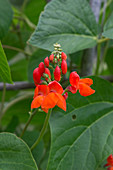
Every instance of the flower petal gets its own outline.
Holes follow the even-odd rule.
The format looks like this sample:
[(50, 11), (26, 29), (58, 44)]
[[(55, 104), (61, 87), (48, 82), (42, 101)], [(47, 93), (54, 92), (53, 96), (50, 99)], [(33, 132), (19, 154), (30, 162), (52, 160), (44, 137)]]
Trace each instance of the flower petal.
[(42, 95), (45, 96), (49, 93), (49, 89), (47, 85), (39, 85), (38, 88), (38, 95)]
[(35, 97), (31, 104), (31, 109), (40, 107), (44, 98), (44, 96), (40, 95), (36, 97)]
[(74, 94), (77, 92), (77, 88), (72, 86), (68, 86), (66, 89), (70, 92)]
[(66, 111), (66, 101), (64, 97), (60, 94), (59, 93), (55, 93), (56, 95), (57, 97), (58, 95), (58, 101), (56, 105), (65, 111)]
[(106, 169), (108, 170), (113, 170), (113, 166), (108, 168)]
[(112, 166), (113, 166), (113, 155), (111, 154), (107, 159), (108, 164)]
[(78, 85), (80, 78), (76, 71), (74, 71), (70, 73), (70, 78), (69, 76), (70, 83), (72, 86), (77, 87), (78, 87)]
[(35, 89), (34, 94), (34, 98), (38, 96), (38, 84), (37, 87)]
[(87, 85), (83, 83), (79, 83), (79, 93), (83, 96), (88, 96), (96, 92), (95, 91), (95, 90), (92, 89)]
[(79, 82), (87, 84), (89, 86), (91, 86), (93, 84), (93, 80), (89, 78), (83, 78), (85, 79), (80, 79), (80, 81)]
[(54, 92), (50, 92), (44, 99), (42, 104), (41, 107), (43, 108), (47, 108), (47, 109), (55, 107), (56, 103), (57, 103), (59, 98), (58, 99), (58, 95), (57, 97)]
[(51, 92), (56, 92), (62, 94), (63, 93), (63, 89), (61, 85), (59, 85), (61, 84), (56, 81), (51, 81), (53, 82), (50, 82), (48, 86)]
[(42, 108), (43, 111), (47, 113), (48, 113), (48, 109), (46, 108)]

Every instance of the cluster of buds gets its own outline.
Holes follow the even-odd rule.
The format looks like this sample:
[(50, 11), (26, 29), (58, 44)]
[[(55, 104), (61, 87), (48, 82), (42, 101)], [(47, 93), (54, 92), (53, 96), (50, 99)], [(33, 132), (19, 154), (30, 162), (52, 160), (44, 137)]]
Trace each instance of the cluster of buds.
[[(93, 80), (89, 78), (80, 79), (80, 78), (76, 71), (71, 72), (69, 78), (70, 84), (64, 91), (59, 81), (61, 80), (61, 76), (67, 73), (67, 63), (66, 61), (67, 57), (65, 53), (60, 49), (60, 44), (55, 44), (54, 46), (54, 50), (50, 56), (45, 58), (44, 61), (45, 62), (41, 62), (38, 67), (34, 70), (33, 75), (34, 82), (36, 86), (35, 92), (34, 94), (34, 98), (31, 104), (31, 109), (41, 107), (41, 109), (47, 113), (49, 109), (55, 107), (55, 105), (56, 105), (65, 111), (66, 111), (66, 100), (68, 96), (68, 92), (75, 93), (78, 91), (79, 91), (80, 95), (84, 96), (88, 96), (96, 92), (90, 87), (93, 83)], [(54, 71), (53, 72), (53, 73), (50, 72)]]
[[(36, 86), (40, 84), (46, 84), (50, 82), (51, 80), (51, 76), (52, 78), (50, 70), (54, 71), (53, 72), (54, 77), (53, 80), (56, 80), (58, 83), (61, 79), (61, 75), (62, 75), (66, 74), (67, 70), (67, 63), (66, 61), (67, 57), (65, 53), (60, 51), (62, 50), (59, 48), (61, 47), (60, 44), (54, 44), (54, 50), (50, 56), (45, 58), (43, 63), (42, 61), (37, 68), (33, 71), (33, 79)], [(42, 78), (44, 79), (41, 79)]]

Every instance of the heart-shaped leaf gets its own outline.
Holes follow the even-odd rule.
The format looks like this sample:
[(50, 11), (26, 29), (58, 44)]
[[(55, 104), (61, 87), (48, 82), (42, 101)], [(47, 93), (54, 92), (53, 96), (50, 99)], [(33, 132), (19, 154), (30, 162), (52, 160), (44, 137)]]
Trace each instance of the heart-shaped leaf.
[[(48, 170), (69, 170), (69, 169), (73, 170), (77, 169), (78, 170), (95, 170), (98, 168), (102, 168), (101, 166), (102, 162), (106, 159), (109, 154), (113, 153), (113, 96), (113, 89), (112, 85), (104, 80), (94, 77), (94, 83), (93, 87), (96, 91), (96, 93), (88, 97), (84, 97), (77, 94), (74, 95), (70, 94), (68, 100), (67, 111), (66, 113), (60, 110), (55, 112), (57, 113), (55, 114), (53, 112), (53, 116), (50, 121), (51, 135), (52, 136), (50, 156), (49, 159)], [(57, 118), (54, 118), (54, 115), (59, 115)]]
[(29, 41), (32, 45), (52, 51), (53, 49), (53, 44), (57, 42), (60, 43), (63, 49), (66, 53), (73, 53), (77, 51), (95, 46), (97, 41), (97, 24), (95, 20), (95, 18), (91, 9), (88, 2), (85, 0), (52, 0), (51, 2), (47, 4), (44, 11), (41, 15), (39, 21), (39, 23), (35, 31), (31, 37)]

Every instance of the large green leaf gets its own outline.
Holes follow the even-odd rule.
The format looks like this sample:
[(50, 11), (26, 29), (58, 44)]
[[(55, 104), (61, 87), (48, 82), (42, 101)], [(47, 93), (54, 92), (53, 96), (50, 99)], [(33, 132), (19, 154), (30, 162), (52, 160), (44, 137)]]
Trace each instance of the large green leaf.
[(53, 44), (57, 42), (60, 43), (63, 49), (66, 53), (72, 53), (78, 51), (82, 49), (93, 47), (96, 43), (97, 39), (97, 25), (95, 19), (88, 2), (85, 0), (53, 0), (49, 3), (48, 3), (40, 17), (39, 23), (35, 31), (31, 37), (29, 41), (29, 43), (35, 46), (46, 49), (52, 51), (53, 49)]
[(8, 31), (10, 25), (13, 17), (13, 12), (10, 4), (8, 0), (0, 0), (0, 39), (4, 37)]
[(10, 69), (7, 62), (7, 59), (4, 52), (0, 41), (0, 76), (2, 79), (4, 83), (12, 83), (11, 74), (10, 73)]
[(32, 155), (30, 150), (24, 141), (23, 141), (17, 137), (13, 134), (9, 133), (1, 133), (0, 136), (0, 169), (5, 170), (23, 170), (38, 170), (38, 169)]
[(49, 52), (49, 51), (41, 49), (39, 49), (34, 53), (33, 54), (30, 59), (28, 65), (28, 78), (30, 82), (33, 82), (33, 71), (37, 66), (38, 68), (39, 63), (45, 60), (43, 59), (52, 53)]
[(104, 32), (102, 34), (103, 36), (108, 38), (113, 39), (113, 11), (111, 15), (109, 18), (106, 23), (104, 27)]
[[(96, 93), (88, 97), (84, 97), (79, 95), (78, 93), (74, 95), (70, 94), (68, 100), (68, 108), (66, 113), (59, 109), (51, 118), (50, 122), (51, 134), (51, 147), (48, 167), (47, 170), (69, 170), (69, 169), (73, 170), (77, 169), (78, 170), (96, 170), (97, 168), (101, 168), (101, 165), (106, 158), (107, 158), (109, 154), (113, 153), (113, 96), (113, 88), (111, 84), (99, 78), (94, 77), (94, 83), (93, 87), (96, 91)], [(57, 114), (57, 119), (56, 117)]]

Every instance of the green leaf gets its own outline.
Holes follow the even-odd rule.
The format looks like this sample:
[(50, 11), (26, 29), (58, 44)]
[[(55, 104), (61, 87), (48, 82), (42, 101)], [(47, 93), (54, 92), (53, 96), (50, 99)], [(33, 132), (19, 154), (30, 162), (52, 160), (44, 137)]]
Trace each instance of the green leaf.
[(11, 78), (10, 69), (7, 62), (7, 59), (4, 52), (0, 41), (0, 76), (2, 79), (4, 83), (13, 83)]
[[(28, 145), (30, 147), (34, 144), (37, 139), (39, 135), (39, 132), (35, 131), (26, 131), (24, 134), (23, 139)], [(34, 158), (37, 164), (38, 166), (39, 164), (44, 152), (44, 144), (42, 140), (41, 141), (32, 152)]]
[(106, 23), (104, 27), (104, 32), (102, 34), (103, 36), (108, 38), (113, 39), (113, 11), (111, 15), (109, 18)]
[(31, 57), (28, 64), (28, 78), (30, 82), (33, 82), (33, 71), (37, 66), (38, 68), (39, 63), (45, 60), (43, 59), (51, 54), (49, 51), (41, 49), (38, 49)]
[(7, 33), (11, 23), (13, 16), (13, 12), (10, 4), (8, 0), (0, 0), (0, 39), (2, 39), (6, 34)]
[(0, 169), (7, 170), (25, 170), (38, 170), (38, 169), (32, 155), (30, 150), (24, 141), (23, 141), (15, 135), (10, 133), (1, 133), (0, 136)]
[(95, 18), (92, 12), (88, 2), (85, 0), (54, 0), (47, 4), (45, 8), (44, 12), (41, 14), (38, 25), (35, 31), (31, 37), (29, 41), (29, 43), (35, 46), (52, 51), (53, 49), (53, 44), (57, 42), (61, 44), (63, 50), (67, 53), (73, 53), (80, 50), (87, 48), (90, 48), (96, 45), (97, 41), (97, 24), (95, 20)]
[(93, 87), (96, 91), (96, 93), (88, 97), (84, 97), (77, 94), (70, 94), (68, 99), (67, 112), (63, 112), (62, 110), (56, 112), (59, 116), (55, 119), (53, 115), (50, 120), (51, 136), (51, 147), (49, 161), (47, 170), (69, 170), (69, 169), (73, 170), (77, 169), (78, 170), (95, 170), (104, 166), (101, 165), (113, 151), (113, 94), (113, 88), (111, 84), (106, 81), (96, 77), (94, 77), (94, 83)]

